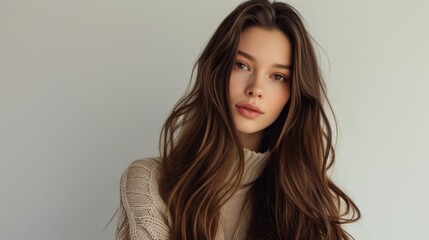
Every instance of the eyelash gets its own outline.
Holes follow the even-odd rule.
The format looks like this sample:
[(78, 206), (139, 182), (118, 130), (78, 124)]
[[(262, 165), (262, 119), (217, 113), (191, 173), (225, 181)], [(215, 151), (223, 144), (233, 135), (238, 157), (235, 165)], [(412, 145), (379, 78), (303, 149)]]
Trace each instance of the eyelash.
[(236, 63), (235, 61), (235, 64), (239, 69), (244, 70), (246, 69), (243, 68), (239, 66), (244, 66), (244, 67), (248, 69), (246, 70), (250, 70), (250, 68), (245, 64), (241, 62), (237, 61)]
[[(247, 64), (246, 64), (242, 62), (237, 61), (236, 63), (235, 61), (235, 65), (238, 69), (243, 70), (250, 70), (250, 69)], [(278, 81), (288, 82), (287, 81), (289, 80), (288, 77), (285, 76), (281, 74), (273, 74), (274, 79)], [(283, 79), (277, 79), (277, 77), (281, 77)]]
[(282, 80), (275, 79), (275, 80), (287, 82), (288, 80), (289, 79), (285, 76), (278, 74), (274, 74), (273, 77), (274, 77), (278, 76), (282, 78)]

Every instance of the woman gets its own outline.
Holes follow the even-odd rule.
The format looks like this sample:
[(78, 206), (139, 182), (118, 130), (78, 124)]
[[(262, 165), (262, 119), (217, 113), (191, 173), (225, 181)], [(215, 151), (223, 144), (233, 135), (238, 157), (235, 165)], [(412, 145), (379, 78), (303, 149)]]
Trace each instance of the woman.
[(357, 221), (361, 214), (351, 199), (332, 182), (327, 173), (334, 160), (331, 127), (323, 107), (326, 94), (311, 40), (297, 12), (287, 4), (262, 0), (255, 0), (242, 3), (226, 17), (216, 31), (196, 63), (197, 74), (194, 86), (176, 105), (164, 125), (160, 140), (160, 158), (136, 160), (124, 173), (121, 180), (121, 201), (116, 239), (351, 239), (350, 235), (342, 229), (342, 224)]

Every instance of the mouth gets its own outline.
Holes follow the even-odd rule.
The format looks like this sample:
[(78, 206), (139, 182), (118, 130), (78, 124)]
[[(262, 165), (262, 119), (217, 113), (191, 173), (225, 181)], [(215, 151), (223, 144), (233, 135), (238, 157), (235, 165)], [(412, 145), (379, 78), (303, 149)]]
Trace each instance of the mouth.
[(251, 119), (254, 119), (264, 113), (257, 107), (251, 104), (247, 103), (242, 103), (244, 104), (237, 104), (236, 106), (237, 110), (243, 117)]
[(263, 114), (263, 112), (256, 106), (252, 104), (245, 102), (246, 103), (242, 103), (236, 104), (237, 109), (238, 108), (242, 108), (247, 109), (247, 110), (256, 112), (260, 114)]

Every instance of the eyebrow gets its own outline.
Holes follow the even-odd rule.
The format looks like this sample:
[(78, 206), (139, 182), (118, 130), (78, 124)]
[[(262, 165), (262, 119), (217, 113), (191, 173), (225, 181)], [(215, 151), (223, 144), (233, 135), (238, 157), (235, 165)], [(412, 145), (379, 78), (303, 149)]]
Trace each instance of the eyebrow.
[[(239, 49), (237, 54), (242, 56), (246, 58), (251, 61), (256, 62), (256, 58), (251, 55), (241, 50), (240, 51)], [(286, 69), (291, 70), (291, 66), (290, 65), (286, 65), (280, 64), (276, 63), (278, 64), (273, 64), (273, 67)]]

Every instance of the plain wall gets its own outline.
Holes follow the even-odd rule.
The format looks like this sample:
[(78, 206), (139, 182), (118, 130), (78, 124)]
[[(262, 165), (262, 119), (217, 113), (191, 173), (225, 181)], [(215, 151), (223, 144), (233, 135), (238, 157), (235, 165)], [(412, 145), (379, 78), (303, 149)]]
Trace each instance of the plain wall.
[[(0, 0), (0, 239), (64, 239), (113, 239), (116, 219), (103, 231), (119, 203), (119, 178), (128, 164), (141, 157), (158, 155), (157, 145), (160, 128), (168, 113), (186, 88), (194, 62), (219, 23), (240, 1), (223, 0), (149, 1), (42, 0), (38, 1)], [(311, 34), (321, 46), (320, 54), (329, 94), (339, 125), (336, 163), (333, 178), (356, 201), (363, 214), (363, 219), (347, 228), (356, 239), (427, 239), (429, 190), (426, 185), (429, 181), (429, 66), (429, 3), (423, 0), (403, 1), (349, 1), (331, 0), (323, 1), (288, 1), (302, 14)]]

